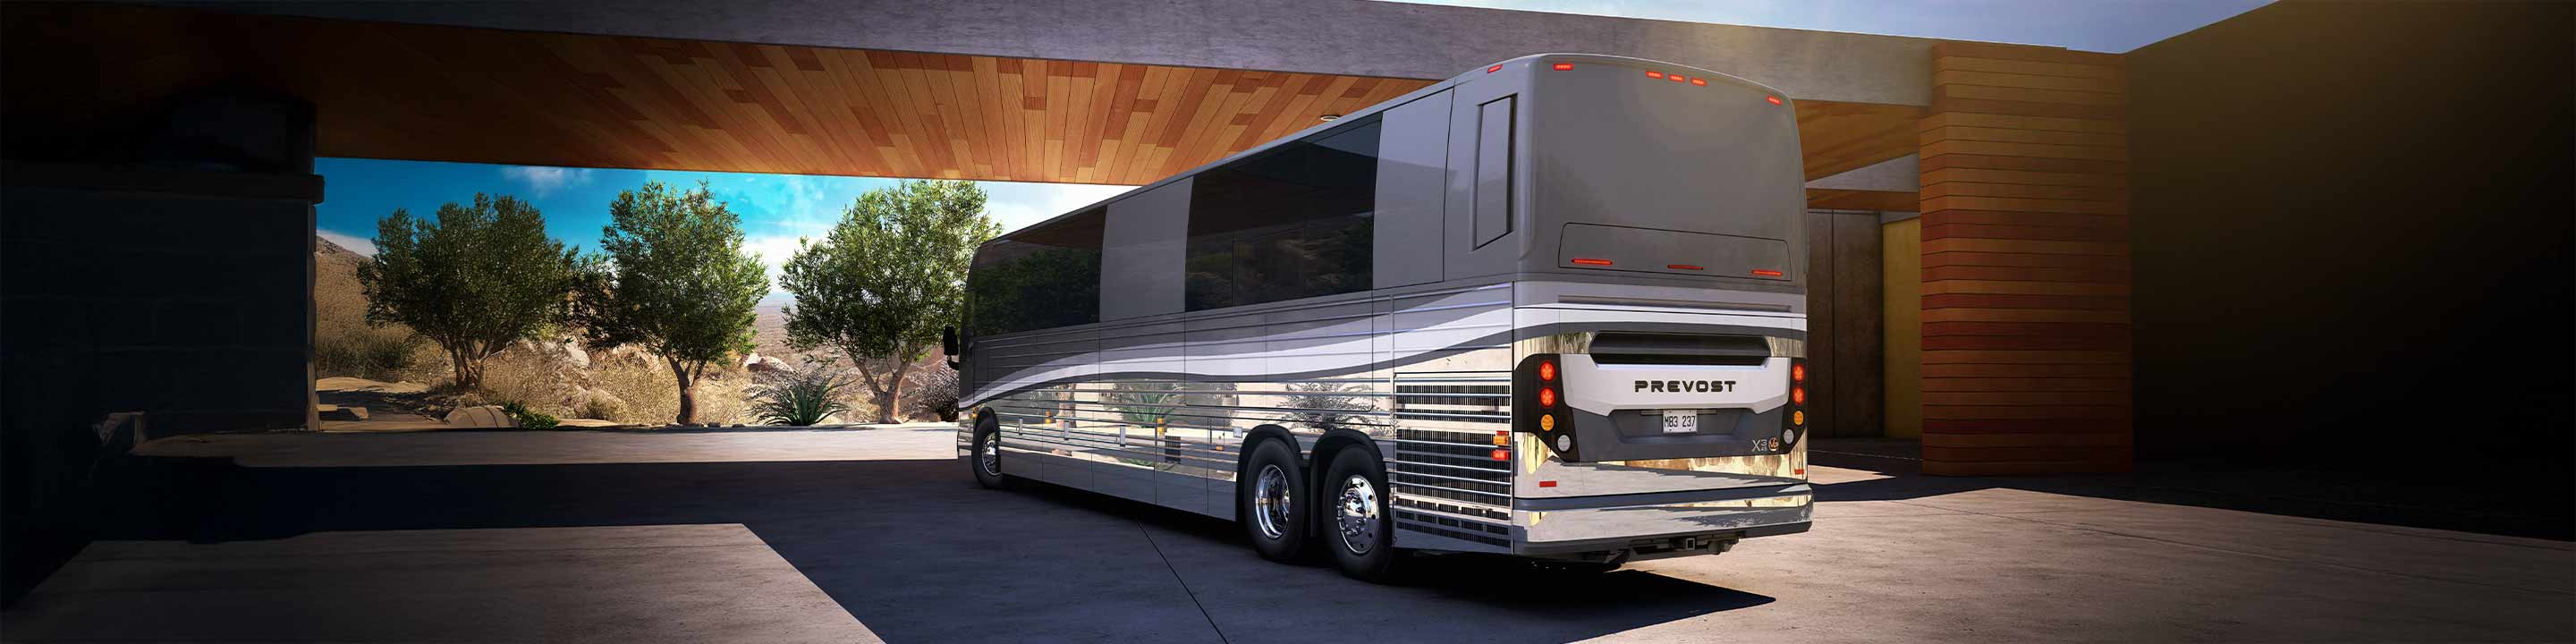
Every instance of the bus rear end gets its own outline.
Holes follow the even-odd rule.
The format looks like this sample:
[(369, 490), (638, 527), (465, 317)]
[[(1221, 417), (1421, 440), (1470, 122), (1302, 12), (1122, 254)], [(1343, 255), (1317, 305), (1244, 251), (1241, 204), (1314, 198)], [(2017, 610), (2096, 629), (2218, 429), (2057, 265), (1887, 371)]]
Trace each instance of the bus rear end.
[(1741, 539), (1805, 531), (1811, 518), (1811, 495), (1805, 479), (1805, 327), (1804, 180), (1792, 103), (1776, 90), (1705, 70), (1629, 58), (1552, 54), (1529, 59), (1516, 155), (1525, 208), (1515, 287), (1513, 502), (1518, 554), (1603, 562), (1722, 552)]

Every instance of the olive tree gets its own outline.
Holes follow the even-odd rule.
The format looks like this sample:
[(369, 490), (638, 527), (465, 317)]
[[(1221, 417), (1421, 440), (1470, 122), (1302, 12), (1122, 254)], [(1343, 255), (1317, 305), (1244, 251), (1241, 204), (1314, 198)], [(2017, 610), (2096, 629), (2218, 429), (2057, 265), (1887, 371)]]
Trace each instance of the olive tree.
[(611, 223), (602, 229), (601, 253), (585, 259), (573, 313), (591, 344), (603, 348), (633, 345), (666, 361), (678, 382), (679, 406), (675, 423), (696, 423), (693, 385), (706, 368), (754, 348), (754, 307), (768, 292), (768, 277), (758, 254), (744, 253), (739, 217), (713, 196), (703, 181), (696, 190), (676, 191), (659, 182), (648, 182), (637, 190), (621, 191), (610, 206)]
[(800, 248), (783, 267), (781, 285), (795, 297), (785, 316), (790, 342), (802, 348), (826, 347), (847, 357), (857, 366), (862, 384), (873, 394), (879, 422), (895, 422), (908, 369), (940, 341), (942, 327), (956, 324), (962, 311), (965, 276), (975, 248), (1000, 230), (984, 212), (987, 196), (972, 183), (961, 181), (905, 181), (892, 188), (871, 190), (857, 198), (820, 242), (800, 240)]
[(575, 253), (547, 237), (539, 210), (510, 196), (489, 196), (477, 193), (469, 206), (451, 202), (439, 207), (432, 218), (422, 220), (399, 208), (378, 222), (375, 257), (357, 267), (357, 277), (367, 301), (366, 321), (377, 326), (399, 322), (439, 346), (450, 362), (457, 387), (471, 388), (481, 385), (484, 360), (519, 340), (531, 338), (564, 321), (575, 268)]

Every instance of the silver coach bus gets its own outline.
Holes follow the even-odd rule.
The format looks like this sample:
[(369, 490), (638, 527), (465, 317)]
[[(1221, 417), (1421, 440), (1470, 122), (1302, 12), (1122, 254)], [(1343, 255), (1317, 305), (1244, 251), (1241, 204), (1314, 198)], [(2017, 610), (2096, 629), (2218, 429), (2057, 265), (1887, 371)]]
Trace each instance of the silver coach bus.
[(1512, 554), (1604, 569), (1640, 559), (1725, 552), (1743, 538), (1801, 532), (1811, 524), (1805, 466), (1803, 175), (1792, 105), (1777, 90), (1711, 71), (1633, 58), (1550, 53), (1494, 64), (991, 241), (977, 250), (968, 279), (968, 314), (948, 343), (961, 373), (960, 458), (986, 487), (1026, 478), (1238, 521), (1262, 556), (1282, 561), (1319, 546), (1353, 577), (1377, 580), (1403, 552)]

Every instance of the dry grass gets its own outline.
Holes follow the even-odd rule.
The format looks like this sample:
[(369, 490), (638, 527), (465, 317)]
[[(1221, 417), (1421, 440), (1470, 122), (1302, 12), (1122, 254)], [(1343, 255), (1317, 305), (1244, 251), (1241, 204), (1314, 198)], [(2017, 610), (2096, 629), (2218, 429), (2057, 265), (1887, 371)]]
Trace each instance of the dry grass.
[[(357, 266), (369, 259), (321, 240), (316, 256), (316, 364), (318, 377), (351, 376), (383, 381), (428, 383), (444, 392), (437, 398), (453, 406), (516, 403), (559, 418), (588, 418), (643, 425), (671, 424), (678, 411), (678, 386), (668, 368), (657, 359), (627, 351), (589, 351), (587, 368), (564, 355), (523, 344), (487, 359), (483, 386), (477, 391), (455, 391), (450, 366), (434, 345), (415, 337), (402, 325), (370, 326), (364, 322), (366, 299), (355, 275)], [(735, 361), (712, 366), (695, 386), (699, 423), (730, 424), (756, 422), (746, 398), (755, 378)], [(759, 353), (800, 365), (805, 354), (786, 345), (782, 316), (775, 305), (761, 306), (756, 326)], [(841, 420), (874, 419), (875, 413), (865, 389), (857, 389), (848, 401), (852, 409)]]
[[(678, 385), (668, 368), (658, 368), (621, 352), (594, 355), (589, 368), (582, 368), (558, 355), (517, 345), (487, 360), (482, 390), (456, 396), (458, 405), (517, 402), (533, 410), (565, 418), (591, 418), (640, 425), (668, 424), (675, 420), (678, 409)], [(748, 422), (744, 391), (751, 381), (747, 372), (734, 368), (712, 368), (695, 386), (698, 423), (732, 424)]]

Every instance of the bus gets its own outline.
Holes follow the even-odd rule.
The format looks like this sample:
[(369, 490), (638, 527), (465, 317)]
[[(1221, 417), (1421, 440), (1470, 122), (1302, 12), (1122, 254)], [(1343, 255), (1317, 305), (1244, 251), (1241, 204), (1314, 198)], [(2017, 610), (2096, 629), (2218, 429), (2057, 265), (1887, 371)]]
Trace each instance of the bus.
[(1546, 53), (1499, 62), (983, 243), (971, 261), (964, 318), (942, 341), (960, 375), (959, 458), (985, 487), (1031, 479), (1238, 522), (1261, 556), (1285, 562), (1319, 547), (1349, 576), (1376, 581), (1409, 554), (1493, 553), (1599, 570), (1647, 559), (1726, 552), (1742, 539), (1805, 532), (1812, 518), (1805, 464), (1803, 169), (1792, 102), (1778, 90), (1709, 70), (1627, 57)]

